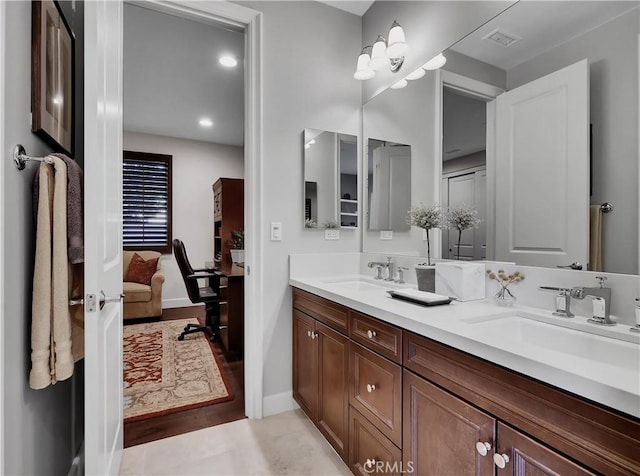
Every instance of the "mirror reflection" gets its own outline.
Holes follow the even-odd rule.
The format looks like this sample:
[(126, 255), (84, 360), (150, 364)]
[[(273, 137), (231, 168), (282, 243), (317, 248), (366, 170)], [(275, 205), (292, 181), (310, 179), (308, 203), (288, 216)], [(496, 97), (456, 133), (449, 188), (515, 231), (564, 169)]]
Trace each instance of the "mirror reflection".
[[(520, 2), (444, 52), (447, 62), (442, 70), (410, 83), (405, 90), (424, 87), (417, 83), (433, 81), (413, 107), (435, 106), (443, 142), (434, 137), (432, 145), (437, 160), (422, 178), (430, 203), (474, 205), (484, 220), (480, 228), (464, 231), (461, 249), (464, 259), (496, 259), (537, 266), (566, 266), (579, 262), (583, 269), (638, 274), (638, 41), (640, 30), (639, 2), (580, 1), (555, 2)], [(445, 229), (441, 235), (440, 258), (451, 258), (451, 238)], [(395, 252), (425, 252), (414, 240), (395, 244)], [(364, 251), (376, 251), (374, 241), (364, 239)], [(613, 211), (605, 214), (600, 210), (603, 203), (613, 203)], [(366, 104), (363, 110), (364, 130), (368, 121)], [(400, 91), (387, 90), (379, 96), (392, 96)], [(419, 133), (405, 142), (425, 139)], [(429, 120), (421, 123), (428, 136)], [(414, 195), (412, 204), (420, 203)]]
[(411, 182), (411, 146), (373, 139), (369, 138), (368, 143), (368, 161), (369, 205), (369, 230), (382, 230), (405, 231), (410, 228), (407, 222), (407, 213), (411, 205), (411, 190), (405, 185)]
[(348, 228), (356, 228), (358, 224), (357, 165), (357, 138), (352, 135), (342, 134), (314, 129), (305, 129), (303, 134), (304, 144), (304, 222), (307, 229), (324, 228), (337, 228), (341, 226)]

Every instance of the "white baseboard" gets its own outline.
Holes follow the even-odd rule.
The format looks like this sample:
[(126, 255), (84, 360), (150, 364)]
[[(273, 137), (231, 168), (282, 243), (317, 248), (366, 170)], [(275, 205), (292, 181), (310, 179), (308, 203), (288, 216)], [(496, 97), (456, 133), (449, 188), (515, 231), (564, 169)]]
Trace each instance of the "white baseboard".
[(203, 306), (203, 304), (194, 304), (187, 298), (175, 298), (173, 299), (163, 299), (162, 304), (162, 309), (167, 309), (183, 307), (199, 306)]
[(291, 391), (263, 397), (263, 417), (265, 417), (281, 413), (299, 408), (299, 406), (292, 397), (292, 392)]

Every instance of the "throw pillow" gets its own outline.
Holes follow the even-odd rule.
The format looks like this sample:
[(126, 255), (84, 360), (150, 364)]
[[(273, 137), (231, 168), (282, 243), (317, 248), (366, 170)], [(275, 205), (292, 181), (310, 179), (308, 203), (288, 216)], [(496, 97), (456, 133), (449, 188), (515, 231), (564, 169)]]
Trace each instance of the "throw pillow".
[(145, 261), (141, 256), (136, 253), (134, 253), (125, 275), (124, 282), (134, 282), (150, 286), (152, 277), (156, 271), (159, 258), (155, 258)]

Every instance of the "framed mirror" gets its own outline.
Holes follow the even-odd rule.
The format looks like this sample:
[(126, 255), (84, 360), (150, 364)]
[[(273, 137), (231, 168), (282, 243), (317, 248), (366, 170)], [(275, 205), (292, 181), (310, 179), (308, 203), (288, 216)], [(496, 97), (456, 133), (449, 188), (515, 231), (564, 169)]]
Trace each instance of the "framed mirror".
[(359, 214), (358, 185), (357, 136), (314, 129), (305, 129), (303, 133), (304, 155), (304, 223), (305, 229), (357, 228)]

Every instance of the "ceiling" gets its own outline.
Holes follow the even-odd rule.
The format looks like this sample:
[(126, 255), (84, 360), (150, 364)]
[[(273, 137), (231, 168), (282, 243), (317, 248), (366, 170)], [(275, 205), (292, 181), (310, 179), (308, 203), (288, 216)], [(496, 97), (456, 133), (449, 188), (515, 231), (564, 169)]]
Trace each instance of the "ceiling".
[[(522, 0), (461, 40), (449, 49), (505, 70), (510, 69), (600, 25), (640, 5), (638, 1), (548, 1)], [(481, 38), (497, 29), (523, 39), (506, 48)]]
[[(170, 15), (125, 3), (124, 8), (124, 130), (237, 146), (242, 146), (244, 138), (244, 36), (242, 32), (228, 30), (221, 26), (203, 23)], [(221, 55), (233, 55), (238, 61), (236, 68), (225, 68), (217, 62)], [(213, 121), (213, 127), (204, 128), (199, 125), (199, 119), (207, 117)]]
[(374, 0), (320, 0), (320, 2), (339, 9), (361, 16), (365, 13), (374, 2)]

